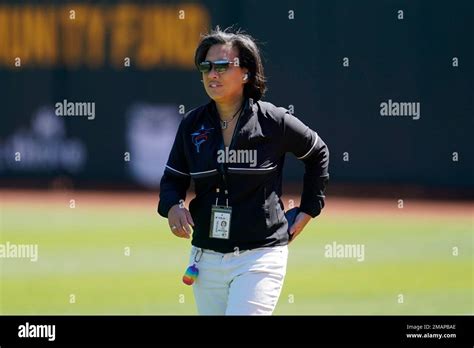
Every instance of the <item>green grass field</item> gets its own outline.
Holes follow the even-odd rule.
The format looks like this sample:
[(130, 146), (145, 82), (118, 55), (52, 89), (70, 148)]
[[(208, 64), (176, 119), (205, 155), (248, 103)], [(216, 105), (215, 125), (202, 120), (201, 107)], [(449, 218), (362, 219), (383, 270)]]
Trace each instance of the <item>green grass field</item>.
[[(155, 205), (129, 206), (109, 204), (78, 205), (75, 209), (70, 209), (67, 204), (42, 204), (18, 201), (3, 202), (1, 208), (1, 243), (39, 244), (39, 258), (37, 262), (24, 259), (0, 258), (1, 285), (0, 290), (0, 314), (196, 314), (191, 288), (180, 281), (187, 264), (190, 245), (189, 241), (172, 236), (167, 227), (167, 221), (155, 214)], [(464, 217), (435, 214), (418, 216), (414, 214), (404, 216), (387, 214), (339, 212), (329, 212), (311, 223), (290, 248), (289, 264), (284, 288), (275, 314), (464, 314), (473, 313), (473, 281), (472, 274), (473, 222), (468, 210)], [(335, 241), (342, 243), (365, 243), (365, 260), (359, 263), (354, 259), (332, 259), (324, 257), (324, 245)], [(453, 247), (459, 247), (459, 256), (453, 256)], [(403, 294), (404, 303), (399, 303), (399, 294)], [(130, 247), (130, 256), (125, 255), (126, 247)], [(70, 303), (71, 295), (75, 296), (75, 303)]]

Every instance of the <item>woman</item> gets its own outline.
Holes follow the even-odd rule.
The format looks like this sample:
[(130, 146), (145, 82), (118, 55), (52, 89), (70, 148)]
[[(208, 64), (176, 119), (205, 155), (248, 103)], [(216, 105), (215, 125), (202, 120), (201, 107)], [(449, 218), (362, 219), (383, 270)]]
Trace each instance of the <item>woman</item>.
[[(328, 148), (319, 136), (286, 110), (260, 100), (266, 91), (264, 72), (259, 51), (251, 36), (238, 32), (222, 31), (218, 28), (202, 38), (195, 54), (195, 62), (201, 74), (205, 90), (211, 99), (209, 103), (190, 111), (181, 122), (160, 185), (159, 214), (168, 219), (171, 232), (180, 238), (192, 238), (191, 265), (186, 279), (190, 284), (198, 273), (193, 285), (193, 290), (199, 314), (231, 315), (272, 314), (280, 295), (286, 271), (289, 241), (298, 235), (312, 218), (316, 217), (324, 206), (324, 191), (328, 176)], [(299, 210), (293, 225), (289, 228), (282, 201), (282, 171), (286, 152), (291, 152), (305, 164), (304, 185)], [(189, 211), (183, 205), (191, 177), (194, 181), (196, 197), (190, 202)]]

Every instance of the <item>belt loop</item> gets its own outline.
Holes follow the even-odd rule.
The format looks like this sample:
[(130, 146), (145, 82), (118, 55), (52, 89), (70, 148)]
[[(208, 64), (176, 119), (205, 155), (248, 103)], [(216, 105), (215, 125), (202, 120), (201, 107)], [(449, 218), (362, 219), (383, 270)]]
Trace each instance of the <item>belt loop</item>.
[(197, 263), (199, 262), (203, 254), (203, 249), (201, 248), (197, 248), (196, 254), (195, 254), (194, 258), (194, 262)]

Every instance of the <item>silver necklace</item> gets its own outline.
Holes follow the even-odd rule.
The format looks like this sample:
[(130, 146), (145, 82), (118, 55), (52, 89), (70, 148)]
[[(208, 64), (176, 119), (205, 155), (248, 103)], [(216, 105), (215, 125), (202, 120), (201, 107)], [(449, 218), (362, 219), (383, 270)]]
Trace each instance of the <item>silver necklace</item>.
[(238, 113), (242, 110), (242, 105), (233, 116), (230, 120), (220, 120), (221, 128), (223, 130), (227, 129), (229, 124), (234, 120)]

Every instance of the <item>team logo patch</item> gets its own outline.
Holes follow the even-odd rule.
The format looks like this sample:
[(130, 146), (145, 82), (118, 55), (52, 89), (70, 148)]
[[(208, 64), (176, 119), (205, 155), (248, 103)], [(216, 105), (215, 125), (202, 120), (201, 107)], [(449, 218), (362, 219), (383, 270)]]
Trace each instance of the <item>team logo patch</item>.
[(199, 129), (195, 132), (191, 134), (193, 144), (197, 147), (196, 148), (197, 153), (199, 153), (200, 145), (206, 141), (208, 140), (208, 134), (210, 134), (210, 131), (214, 129), (215, 128), (208, 128), (206, 129), (203, 124), (200, 129)]

